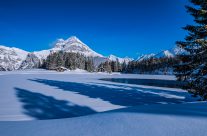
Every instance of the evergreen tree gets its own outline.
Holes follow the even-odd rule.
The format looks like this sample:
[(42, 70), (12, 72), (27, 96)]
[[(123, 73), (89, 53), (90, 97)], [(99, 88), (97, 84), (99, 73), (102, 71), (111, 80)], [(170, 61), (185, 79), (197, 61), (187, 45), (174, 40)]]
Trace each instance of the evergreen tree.
[(185, 82), (186, 84), (185, 88), (187, 88), (190, 92), (201, 96), (205, 99), (207, 98), (207, 45), (207, 0), (190, 0), (191, 3), (194, 4), (194, 7), (188, 6), (186, 6), (188, 13), (192, 15), (194, 17), (195, 25), (188, 25), (183, 29), (189, 32), (188, 36), (186, 36), (185, 41), (179, 41), (178, 40), (177, 45), (186, 50), (186, 53), (178, 56), (178, 57), (181, 61), (180, 64), (176, 65), (174, 70), (178, 80)]
[(106, 61), (103, 66), (104, 70), (109, 73), (111, 73), (112, 72), (111, 67), (111, 62), (110, 61)]
[(111, 71), (114, 72), (118, 72), (118, 60), (114, 61), (111, 61)]
[(121, 68), (123, 69), (121, 71), (125, 73), (127, 72), (127, 65), (124, 59), (124, 63), (123, 61)]
[(93, 58), (88, 57), (87, 59), (86, 57), (85, 66), (85, 70), (90, 71), (88, 72), (93, 72), (95, 69), (93, 61)]
[(66, 68), (71, 70), (80, 69), (84, 69), (90, 72), (94, 71), (95, 67), (94, 66), (93, 60), (92, 58), (88, 58), (83, 55), (78, 53), (66, 52), (61, 52), (61, 51), (59, 52), (51, 53), (44, 62), (42, 67), (47, 69), (49, 70), (53, 70), (57, 69), (57, 68), (62, 66)]
[(66, 65), (64, 63), (63, 56), (63, 52), (61, 50), (58, 54), (57, 52), (57, 56), (56, 60), (57, 58), (56, 62), (57, 60), (57, 65), (58, 67)]

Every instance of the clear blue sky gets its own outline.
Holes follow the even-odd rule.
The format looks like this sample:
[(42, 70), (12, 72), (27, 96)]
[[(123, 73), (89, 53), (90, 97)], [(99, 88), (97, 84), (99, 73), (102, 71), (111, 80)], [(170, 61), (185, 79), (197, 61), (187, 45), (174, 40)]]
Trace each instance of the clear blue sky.
[(141, 54), (156, 52), (166, 49), (172, 48), (175, 44), (175, 40), (182, 40), (187, 33), (180, 28), (188, 24), (192, 24), (192, 19), (186, 12), (184, 5), (188, 4), (186, 0), (0, 0), (0, 44), (4, 45), (17, 47), (29, 51), (48, 49), (55, 40), (59, 38), (67, 38), (74, 35), (84, 42), (96, 51), (104, 55), (114, 54), (122, 57), (127, 56), (132, 57), (136, 57)]

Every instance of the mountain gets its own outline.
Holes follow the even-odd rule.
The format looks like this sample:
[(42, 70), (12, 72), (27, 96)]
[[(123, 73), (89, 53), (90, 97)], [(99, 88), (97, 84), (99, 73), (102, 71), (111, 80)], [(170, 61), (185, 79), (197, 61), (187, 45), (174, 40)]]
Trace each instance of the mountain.
[(139, 56), (137, 60), (140, 61), (149, 59), (155, 56), (157, 54), (152, 53), (150, 54), (148, 54)]
[(174, 52), (172, 52), (169, 50), (163, 50), (165, 51), (161, 51), (160, 53), (154, 55), (153, 57), (156, 58), (165, 58), (165, 57), (169, 58), (173, 58), (175, 56)]
[(186, 53), (183, 49), (178, 47), (175, 47), (169, 50), (166, 50), (162, 51), (154, 56), (156, 58), (165, 58), (163, 57), (171, 58), (175, 57), (177, 55)]
[[(94, 62), (94, 64), (96, 67), (102, 63), (106, 61), (119, 61), (119, 63), (123, 63), (126, 62), (127, 64), (134, 59), (126, 57), (125, 58), (121, 58), (114, 55), (110, 55), (106, 57), (96, 52), (76, 37), (74, 36), (73, 36), (65, 40), (63, 39), (59, 39), (54, 43), (54, 47), (50, 49), (32, 52), (28, 52), (17, 48), (12, 47), (8, 47), (1, 45), (0, 46), (0, 71), (14, 70), (21, 69), (29, 69), (36, 68), (40, 67), (41, 64), (43, 64), (43, 60), (46, 60), (47, 56), (52, 53), (55, 52), (61, 51), (65, 52), (69, 52), (78, 53), (84, 55), (84, 56), (93, 58)], [(182, 54), (187, 53), (184, 50), (178, 47), (176, 47), (169, 50), (165, 50), (160, 52), (156, 54), (153, 53), (140, 56), (137, 60), (139, 61), (146, 60), (152, 58), (163, 58), (167, 57), (168, 58), (172, 58), (179, 54)]]
[(186, 51), (176, 46), (176, 47), (173, 48), (168, 50), (164, 50), (156, 54), (153, 53), (149, 54), (143, 55), (137, 58), (139, 59), (136, 60), (140, 61), (145, 60), (152, 58), (167, 58), (165, 57), (169, 58), (173, 58), (177, 55), (181, 54), (185, 54), (186, 52)]
[(76, 37), (74, 36), (73, 36), (65, 40), (63, 39), (58, 39), (54, 44), (53, 48), (47, 50), (43, 50), (39, 51), (29, 52), (16, 48), (12, 47), (12, 48), (4, 46), (0, 46), (0, 71), (5, 70), (5, 71), (9, 70), (26, 69), (38, 68), (42, 63), (43, 65), (43, 60), (46, 60), (47, 56), (52, 53), (60, 51), (78, 53), (84, 55), (84, 56), (93, 58), (94, 62), (94, 65), (97, 66), (102, 63), (109, 60), (110, 61), (114, 61), (118, 60), (121, 64), (125, 61), (127, 63), (133, 59), (127, 57), (123, 58), (117, 57), (113, 55), (106, 57), (94, 51), (88, 46)]
[(94, 51), (81, 41), (76, 37), (74, 36), (71, 37), (65, 40), (63, 39), (59, 39), (55, 42), (53, 46), (55, 46), (51, 49), (45, 50), (33, 52), (32, 53), (38, 57), (40, 59), (46, 59), (49, 54), (53, 52), (61, 51), (66, 52), (70, 52), (83, 54), (84, 56), (91, 57), (102, 57), (104, 56)]
[[(45, 60), (50, 53), (59, 52), (57, 51), (69, 52), (78, 53), (82, 54), (87, 57), (92, 57), (95, 59), (96, 65), (100, 64), (103, 60), (103, 55), (100, 54), (94, 51), (81, 41), (76, 37), (74, 36), (71, 37), (65, 40), (63, 39), (59, 39), (54, 43), (54, 47), (50, 49), (47, 50), (37, 51), (29, 53), (27, 57), (20, 67), (22, 69), (27, 69), (36, 68), (40, 66), (42, 64), (43, 60)], [(98, 62), (101, 61), (100, 63)]]
[(122, 58), (118, 57), (114, 55), (109, 55), (108, 58), (110, 61), (117, 61), (117, 59), (119, 63), (124, 63), (125, 62), (127, 64), (134, 59), (128, 57)]
[(25, 60), (23, 61), (18, 69), (26, 69), (39, 68), (41, 65), (43, 60), (39, 59), (34, 53), (28, 53), (28, 54)]
[(56, 43), (55, 44), (54, 48), (51, 50), (55, 51), (59, 51), (60, 50), (66, 52), (70, 52), (79, 53), (84, 55), (88, 57), (102, 57), (104, 56), (94, 51), (81, 41), (76, 37), (74, 36), (71, 37), (65, 40), (61, 39), (58, 39)]
[(0, 46), (0, 71), (7, 71), (19, 69), (19, 68), (24, 60), (25, 60), (28, 54), (28, 52), (17, 48), (12, 47), (8, 47), (1, 45)]
[[(88, 46), (76, 37), (74, 36), (71, 37), (65, 40), (63, 39), (59, 39), (54, 43), (54, 47), (51, 49), (39, 51), (33, 52), (28, 54), (27, 58), (22, 64), (21, 68), (23, 69), (27, 69), (36, 68), (41, 64), (42, 64), (43, 60), (45, 60), (50, 53), (59, 51), (68, 52), (78, 53), (82, 54), (87, 57), (92, 57), (94, 61), (94, 65), (97, 67), (100, 64), (108, 60), (113, 61), (117, 60), (117, 58), (119, 62), (122, 63), (125, 61), (127, 63), (133, 59), (127, 57), (123, 58), (117, 57), (113, 55), (111, 55), (108, 57), (106, 57), (94, 51)], [(37, 59), (38, 57), (39, 61)]]

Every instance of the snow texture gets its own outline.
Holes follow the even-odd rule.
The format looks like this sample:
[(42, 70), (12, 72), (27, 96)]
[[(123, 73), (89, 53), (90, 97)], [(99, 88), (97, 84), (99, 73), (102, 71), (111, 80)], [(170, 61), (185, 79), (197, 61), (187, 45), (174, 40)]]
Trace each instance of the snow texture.
[(99, 80), (101, 78), (124, 78), (147, 79), (152, 79), (175, 80), (175, 76), (149, 75), (139, 75), (112, 73), (113, 74), (101, 73), (91, 73), (81, 70), (61, 72), (38, 70), (30, 70), (6, 72), (0, 72), (0, 84), (2, 89), (0, 91), (0, 134), (3, 136), (48, 136), (66, 136), (70, 135), (77, 136), (97, 136), (101, 135), (108, 136), (135, 136), (139, 135), (152, 136), (172, 136), (176, 135), (183, 136), (202, 136), (207, 135), (205, 127), (207, 124), (207, 111), (205, 102), (197, 102), (198, 98), (194, 98), (184, 90), (168, 88), (110, 82)]

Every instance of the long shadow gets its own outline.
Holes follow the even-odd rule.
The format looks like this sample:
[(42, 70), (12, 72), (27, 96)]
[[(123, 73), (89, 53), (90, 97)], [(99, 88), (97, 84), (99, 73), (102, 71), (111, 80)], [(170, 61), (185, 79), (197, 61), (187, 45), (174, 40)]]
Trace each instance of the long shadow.
[(155, 105), (145, 106), (145, 105), (137, 107), (124, 108), (116, 110), (110, 111), (108, 112), (123, 112), (138, 113), (151, 114), (164, 115), (179, 116), (183, 116), (188, 117), (186, 116), (193, 117), (204, 117), (206, 120), (207, 114), (207, 107), (206, 109), (207, 103), (205, 102), (201, 102), (197, 103), (191, 103), (179, 104), (175, 104), (163, 105), (165, 104)]
[(102, 83), (90, 82), (90, 84), (94, 84), (100, 86), (109, 86), (125, 88), (127, 91), (127, 88), (134, 89), (134, 90), (139, 89), (141, 89), (145, 91), (149, 91), (161, 93), (170, 94), (179, 96), (183, 96), (187, 94), (189, 94), (189, 93), (182, 91), (184, 92), (179, 91), (179, 92), (174, 91), (170, 91), (163, 88), (164, 89), (154, 89), (154, 87), (152, 86), (148, 86), (148, 88), (140, 87), (134, 87), (120, 84), (106, 83)]
[[(186, 97), (184, 94), (182, 95), (178, 92), (164, 90), (154, 89), (146, 89), (137, 87), (135, 88), (126, 89), (127, 87), (123, 88), (125, 87), (119, 88), (118, 86), (114, 86), (113, 88), (108, 86), (93, 84), (79, 83), (71, 82), (59, 81), (44, 79), (29, 79), (30, 81), (34, 81), (40, 83), (51, 86), (56, 87), (65, 91), (69, 91), (79, 93), (79, 94), (87, 96), (91, 98), (99, 98), (105, 101), (107, 101), (111, 103), (116, 105), (127, 106), (133, 106), (147, 104), (159, 104), (164, 102), (165, 103), (177, 103), (190, 102), (193, 100), (191, 99)], [(183, 99), (176, 97), (170, 97), (169, 95), (185, 97)]]
[(80, 106), (67, 102), (69, 101), (60, 100), (56, 100), (55, 98), (38, 93), (31, 92), (31, 91), (19, 88), (15, 88), (16, 92), (16, 94), (19, 99), (23, 104), (23, 108), (25, 109), (24, 114), (25, 114), (40, 120), (46, 119), (50, 119), (67, 118), (76, 117), (91, 114), (95, 113), (95, 111), (87, 107)]
[(181, 87), (185, 84), (184, 83), (179, 81), (173, 80), (169, 80), (153, 79), (139, 79), (123, 78), (103, 78), (99, 80), (114, 82), (119, 83), (125, 83), (129, 84), (142, 85), (152, 86), (161, 87), (178, 88), (183, 88)]

